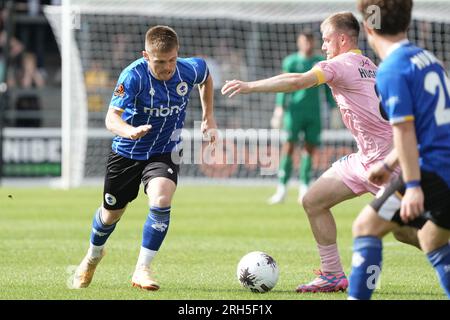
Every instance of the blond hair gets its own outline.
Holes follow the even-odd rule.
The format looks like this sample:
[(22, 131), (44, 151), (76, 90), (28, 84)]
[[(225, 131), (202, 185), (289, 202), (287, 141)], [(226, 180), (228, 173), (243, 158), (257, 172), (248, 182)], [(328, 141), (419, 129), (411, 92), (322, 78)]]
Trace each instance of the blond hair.
[(335, 31), (342, 32), (346, 34), (353, 39), (353, 41), (357, 44), (360, 30), (360, 26), (358, 21), (355, 17), (351, 12), (340, 12), (332, 15), (325, 19), (320, 26), (322, 33), (325, 26), (331, 26)]
[(168, 52), (174, 49), (179, 47), (178, 37), (176, 32), (168, 26), (158, 25), (151, 28), (146, 32), (145, 41), (145, 50), (150, 51), (155, 50), (159, 52)]

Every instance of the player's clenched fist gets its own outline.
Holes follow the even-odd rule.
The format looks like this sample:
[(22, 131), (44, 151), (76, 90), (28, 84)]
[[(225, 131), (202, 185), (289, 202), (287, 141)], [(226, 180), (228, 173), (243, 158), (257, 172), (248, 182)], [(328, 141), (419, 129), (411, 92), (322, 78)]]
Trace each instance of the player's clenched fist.
[(368, 171), (368, 180), (373, 183), (380, 186), (388, 182), (391, 175), (392, 171), (383, 161), (380, 161), (372, 166)]
[(222, 87), (221, 91), (222, 95), (228, 95), (229, 97), (230, 98), (239, 93), (249, 93), (250, 89), (248, 84), (249, 83), (238, 80), (233, 80), (229, 81), (226, 81), (225, 85)]
[(134, 127), (130, 130), (129, 138), (133, 140), (136, 140), (142, 137), (148, 133), (152, 126), (150, 125), (140, 125), (142, 126)]
[(216, 142), (218, 134), (217, 130), (217, 126), (214, 118), (207, 118), (202, 121), (201, 126), (201, 131), (203, 135), (204, 138), (208, 139), (210, 144), (214, 144)]

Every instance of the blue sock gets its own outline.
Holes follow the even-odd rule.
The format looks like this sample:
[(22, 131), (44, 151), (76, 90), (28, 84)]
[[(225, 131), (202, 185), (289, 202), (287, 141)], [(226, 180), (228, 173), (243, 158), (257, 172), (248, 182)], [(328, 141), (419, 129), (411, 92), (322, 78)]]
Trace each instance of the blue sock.
[(436, 271), (439, 277), (440, 283), (449, 299), (450, 297), (450, 245), (447, 244), (427, 254), (428, 259)]
[(370, 299), (372, 293), (376, 286), (381, 271), (382, 255), (382, 243), (379, 238), (372, 236), (365, 236), (363, 237), (358, 237), (354, 239), (352, 265), (352, 269), (349, 281), (349, 297), (355, 299), (366, 300)]
[(155, 251), (158, 251), (166, 235), (169, 226), (170, 218), (170, 211), (171, 207), (160, 208), (152, 206), (150, 208), (150, 212), (144, 225), (143, 232), (142, 247)]
[(113, 232), (116, 226), (117, 222), (112, 225), (105, 225), (102, 221), (100, 215), (101, 211), (101, 207), (95, 213), (92, 225), (91, 238), (91, 243), (96, 246), (103, 246), (106, 242), (111, 233)]

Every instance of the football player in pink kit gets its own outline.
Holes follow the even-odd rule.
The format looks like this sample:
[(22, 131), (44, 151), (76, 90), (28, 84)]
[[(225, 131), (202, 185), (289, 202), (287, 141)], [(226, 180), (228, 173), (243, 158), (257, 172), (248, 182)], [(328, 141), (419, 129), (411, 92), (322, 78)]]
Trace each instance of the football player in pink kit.
[[(286, 73), (271, 78), (250, 82), (245, 82), (238, 80), (227, 81), (222, 90), (222, 94), (231, 97), (239, 93), (264, 92), (289, 92), (327, 83), (330, 87), (341, 112), (343, 121), (357, 142), (358, 151), (342, 158), (333, 164), (310, 188), (303, 199), (303, 206), (307, 214), (317, 244), (321, 262), (321, 270), (316, 271), (317, 277), (311, 282), (297, 287), (296, 292), (326, 292), (345, 291), (349, 285), (341, 264), (336, 242), (337, 238), (336, 224), (330, 210), (336, 204), (368, 192), (376, 194), (381, 187), (368, 181), (367, 172), (370, 167), (384, 158), (393, 148), (392, 130), (389, 123), (381, 113), (375, 87), (376, 66), (370, 59), (364, 56), (358, 48), (359, 23), (350, 11), (331, 15), (321, 25), (323, 43), (322, 50), (327, 54), (327, 60), (320, 62), (307, 73)], [(418, 246), (416, 236), (410, 228), (397, 231), (396, 239)]]

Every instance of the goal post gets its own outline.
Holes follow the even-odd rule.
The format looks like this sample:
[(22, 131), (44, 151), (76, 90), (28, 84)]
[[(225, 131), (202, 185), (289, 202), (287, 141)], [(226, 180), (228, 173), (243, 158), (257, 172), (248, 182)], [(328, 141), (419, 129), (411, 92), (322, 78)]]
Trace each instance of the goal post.
[(72, 4), (72, 0), (63, 0), (61, 6), (46, 6), (45, 13), (57, 40), (61, 54), (62, 99), (61, 106), (61, 178), (59, 187), (64, 188), (69, 188), (78, 186), (82, 184), (84, 177), (88, 124), (88, 113), (86, 91), (83, 72), (82, 61), (79, 52), (79, 47), (75, 40), (76, 29), (80, 27), (78, 23), (80, 18), (77, 6)]
[[(340, 11), (353, 11), (358, 18), (355, 1), (341, 0), (290, 1), (284, 0), (271, 1), (245, 0), (222, 1), (206, 0), (167, 0), (163, 1), (143, 0), (63, 0), (62, 7), (46, 6), (44, 11), (49, 20), (60, 46), (62, 57), (62, 186), (67, 187), (79, 186), (88, 178), (102, 178), (107, 154), (110, 149), (112, 135), (104, 127), (104, 119), (116, 80), (122, 69), (141, 55), (145, 33), (149, 27), (158, 24), (170, 25), (176, 30), (180, 38), (180, 56), (202, 56), (206, 60), (215, 84), (215, 115), (220, 129), (263, 130), (269, 128), (275, 101), (275, 94), (263, 94), (239, 95), (232, 99), (221, 96), (219, 90), (225, 80), (232, 79), (253, 80), (280, 74), (283, 57), (296, 51), (296, 37), (299, 32), (308, 29), (314, 33), (316, 53), (320, 54), (321, 38), (319, 27), (322, 20), (332, 13)], [(413, 20), (409, 35), (411, 40), (434, 53), (450, 70), (450, 9), (450, 1), (419, 1), (414, 2)], [(323, 143), (313, 162), (313, 175), (317, 176), (339, 157), (355, 149), (355, 142), (340, 122), (335, 120), (324, 102), (322, 110), (324, 131), (322, 137)], [(205, 177), (236, 178), (243, 181), (250, 179), (263, 180), (274, 179), (276, 175), (260, 175), (260, 163), (252, 164), (247, 163), (210, 166), (187, 163), (182, 165), (182, 176), (197, 178)], [(187, 112), (185, 126), (188, 139), (201, 139), (195, 132), (195, 122), (201, 119), (201, 109), (198, 94), (194, 89)], [(378, 62), (361, 31), (360, 46), (366, 55)], [(250, 149), (244, 148), (244, 153), (248, 154)]]

